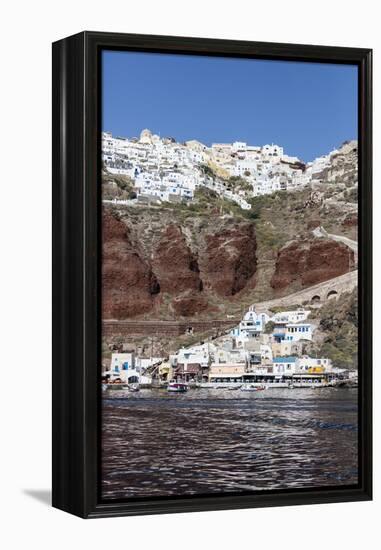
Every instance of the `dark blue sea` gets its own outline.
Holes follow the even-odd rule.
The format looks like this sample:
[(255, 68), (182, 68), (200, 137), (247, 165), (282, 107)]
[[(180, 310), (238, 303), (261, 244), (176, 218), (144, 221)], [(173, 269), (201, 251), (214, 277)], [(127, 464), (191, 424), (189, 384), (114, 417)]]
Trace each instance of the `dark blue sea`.
[(245, 393), (237, 391), (195, 389), (183, 394), (169, 394), (164, 390), (142, 390), (136, 394), (119, 391), (108, 391), (103, 394), (102, 439), (102, 499), (120, 499), (153, 496), (208, 494), (280, 489), (322, 487), (357, 484), (358, 478), (358, 458), (357, 389), (323, 388), (319, 389), (271, 389), (261, 392)]

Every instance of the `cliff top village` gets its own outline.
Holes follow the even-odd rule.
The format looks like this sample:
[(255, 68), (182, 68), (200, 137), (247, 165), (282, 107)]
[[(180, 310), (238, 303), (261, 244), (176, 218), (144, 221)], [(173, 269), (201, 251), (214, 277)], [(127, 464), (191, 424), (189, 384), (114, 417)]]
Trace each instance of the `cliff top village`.
[(167, 202), (192, 201), (198, 188), (205, 187), (213, 191), (219, 196), (238, 204), (243, 210), (251, 210), (250, 198), (273, 193), (279, 191), (288, 191), (301, 189), (313, 181), (319, 182), (320, 175), (329, 167), (332, 160), (339, 152), (344, 153), (357, 149), (357, 141), (346, 142), (339, 150), (335, 150), (306, 164), (297, 158), (284, 153), (283, 147), (273, 144), (257, 146), (238, 141), (231, 143), (214, 143), (209, 147), (196, 140), (179, 143), (172, 138), (162, 138), (145, 128), (138, 138), (113, 137), (109, 132), (102, 132), (102, 155), (103, 167), (106, 174), (129, 177), (133, 183), (133, 195), (127, 199), (105, 199), (105, 202), (134, 205)]

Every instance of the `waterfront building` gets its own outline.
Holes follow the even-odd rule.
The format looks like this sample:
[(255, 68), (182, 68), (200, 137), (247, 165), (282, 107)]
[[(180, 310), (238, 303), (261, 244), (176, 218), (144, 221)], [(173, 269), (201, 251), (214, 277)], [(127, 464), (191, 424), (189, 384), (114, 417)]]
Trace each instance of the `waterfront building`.
[(135, 369), (135, 354), (132, 352), (129, 353), (113, 353), (111, 359), (110, 370), (116, 373), (120, 373), (129, 369)]
[(173, 378), (179, 380), (187, 382), (207, 378), (208, 376), (208, 371), (211, 360), (211, 353), (213, 353), (216, 348), (213, 344), (206, 343), (186, 348), (182, 348), (174, 355), (170, 356), (169, 360), (173, 368)]
[(332, 371), (332, 363), (330, 359), (326, 358), (314, 358), (304, 355), (298, 359), (298, 371), (303, 371), (311, 373), (315, 373), (330, 372)]
[(172, 378), (173, 380), (173, 368), (170, 362), (168, 361), (164, 361), (166, 362), (161, 363), (158, 368), (158, 372), (159, 380), (162, 382), (169, 382)]
[(173, 379), (177, 381), (187, 382), (195, 382), (202, 378), (203, 371), (200, 363), (189, 363), (184, 364), (179, 362), (173, 369)]
[(212, 363), (209, 369), (209, 382), (239, 382), (246, 373), (246, 368), (245, 364), (241, 363)]
[(109, 380), (114, 380), (119, 379), (123, 382), (128, 383), (136, 383), (141, 381), (141, 376), (140, 371), (135, 368), (135, 356), (133, 352), (127, 353), (113, 353), (111, 359), (110, 367), (102, 372), (102, 377), (103, 377)]
[(274, 375), (291, 375), (295, 373), (297, 369), (297, 358), (292, 356), (287, 357), (274, 357), (272, 364), (273, 370)]

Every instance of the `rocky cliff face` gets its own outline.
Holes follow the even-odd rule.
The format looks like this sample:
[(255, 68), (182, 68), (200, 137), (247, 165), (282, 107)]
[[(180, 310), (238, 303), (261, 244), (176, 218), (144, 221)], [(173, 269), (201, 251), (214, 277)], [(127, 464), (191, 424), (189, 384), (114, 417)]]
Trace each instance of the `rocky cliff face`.
[(207, 308), (207, 301), (202, 293), (203, 289), (203, 282), (200, 275), (200, 271), (196, 254), (192, 252), (180, 227), (174, 224), (170, 224), (163, 229), (159, 242), (153, 251), (152, 266), (156, 276), (160, 282), (160, 288), (161, 292), (166, 293), (172, 296), (172, 307), (175, 313), (181, 316), (187, 316), (195, 314)]
[(152, 309), (155, 295), (159, 294), (160, 288), (159, 284), (150, 266), (141, 255), (138, 243), (132, 241), (129, 228), (123, 222), (119, 220), (108, 210), (103, 211), (103, 247), (102, 270), (102, 287), (103, 291), (102, 302), (103, 318), (112, 318), (121, 319), (144, 313)]
[(349, 293), (344, 293), (338, 299), (330, 301), (321, 308), (313, 313), (311, 320), (318, 327), (314, 336), (315, 342), (311, 343), (309, 351), (313, 351), (319, 356), (328, 356), (338, 368), (346, 368), (350, 370), (358, 368), (358, 304), (357, 289)]
[(103, 318), (126, 319), (151, 312), (153, 317), (171, 315), (191, 317), (203, 312), (213, 312), (222, 298), (230, 299), (246, 288), (255, 286), (255, 275), (257, 267), (255, 225), (251, 222), (224, 220), (198, 220), (194, 218), (181, 223), (163, 216), (153, 219), (137, 220), (127, 217), (120, 219), (113, 209), (105, 207), (103, 215)]
[(351, 185), (357, 185), (358, 175), (358, 144), (356, 140), (346, 142), (336, 151), (331, 154), (329, 160), (329, 165), (322, 171), (314, 175), (313, 179), (319, 179), (331, 183), (345, 183)]
[(213, 289), (219, 296), (233, 296), (243, 289), (255, 274), (257, 265), (256, 250), (257, 249), (254, 225), (249, 223), (242, 223), (231, 229), (226, 229), (214, 234), (207, 234), (205, 238), (206, 243), (205, 254), (202, 261), (202, 265), (204, 277), (209, 288)]
[(203, 284), (200, 277), (200, 272), (196, 255), (192, 252), (188, 245), (180, 227), (170, 223), (162, 232), (160, 240), (153, 253), (152, 265), (154, 270), (160, 281), (160, 287), (162, 291), (176, 294), (188, 290), (199, 292), (203, 290)]
[(353, 251), (342, 243), (326, 239), (314, 239), (316, 240), (294, 241), (279, 250), (277, 256), (274, 273), (271, 280), (271, 285), (274, 290), (282, 290), (288, 287), (293, 287), (293, 289), (311, 286), (351, 271), (354, 267), (354, 255)]
[(330, 159), (331, 165), (328, 169), (327, 178), (329, 182), (343, 182), (349, 184), (357, 184), (358, 176), (358, 146), (357, 141), (350, 141), (343, 144), (336, 153), (332, 154)]

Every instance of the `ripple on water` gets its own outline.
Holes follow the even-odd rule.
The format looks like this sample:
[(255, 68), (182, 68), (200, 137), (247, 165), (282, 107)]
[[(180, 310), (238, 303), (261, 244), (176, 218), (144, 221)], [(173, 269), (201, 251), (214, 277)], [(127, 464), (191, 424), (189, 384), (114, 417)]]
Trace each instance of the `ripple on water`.
[(182, 395), (169, 396), (163, 391), (144, 390), (136, 394), (123, 394), (105, 398), (103, 404), (102, 443), (102, 498), (113, 498), (197, 494), (357, 484), (357, 393), (352, 390), (275, 390), (241, 397), (231, 395), (237, 392), (194, 390)]

